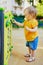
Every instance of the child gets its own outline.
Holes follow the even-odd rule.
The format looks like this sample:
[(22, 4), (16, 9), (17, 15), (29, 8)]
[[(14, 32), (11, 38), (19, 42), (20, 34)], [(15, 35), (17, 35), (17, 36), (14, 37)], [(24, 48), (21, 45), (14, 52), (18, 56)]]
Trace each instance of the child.
[(37, 29), (38, 23), (36, 19), (36, 15), (37, 13), (36, 9), (32, 6), (28, 7), (24, 10), (25, 19), (24, 23), (20, 23), (15, 21), (14, 23), (20, 26), (24, 26), (24, 30), (25, 36), (27, 42), (26, 43), (26, 47), (28, 48), (28, 52), (29, 52), (26, 56), (26, 60), (27, 62), (35, 60), (35, 50), (37, 49), (38, 41), (38, 33)]

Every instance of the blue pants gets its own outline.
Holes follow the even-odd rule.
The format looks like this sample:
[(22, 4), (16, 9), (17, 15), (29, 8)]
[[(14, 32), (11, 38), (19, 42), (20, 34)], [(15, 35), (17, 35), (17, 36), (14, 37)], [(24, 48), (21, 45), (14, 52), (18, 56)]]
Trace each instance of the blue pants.
[(38, 41), (38, 37), (37, 37), (32, 41), (27, 41), (26, 46), (33, 50), (36, 50), (37, 49)]

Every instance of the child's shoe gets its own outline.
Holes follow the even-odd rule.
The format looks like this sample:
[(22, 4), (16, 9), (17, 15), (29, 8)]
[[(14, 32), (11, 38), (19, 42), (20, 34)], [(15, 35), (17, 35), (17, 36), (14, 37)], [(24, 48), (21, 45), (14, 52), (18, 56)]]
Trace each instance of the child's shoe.
[(35, 60), (35, 57), (27, 57), (26, 60), (26, 62), (31, 62)]

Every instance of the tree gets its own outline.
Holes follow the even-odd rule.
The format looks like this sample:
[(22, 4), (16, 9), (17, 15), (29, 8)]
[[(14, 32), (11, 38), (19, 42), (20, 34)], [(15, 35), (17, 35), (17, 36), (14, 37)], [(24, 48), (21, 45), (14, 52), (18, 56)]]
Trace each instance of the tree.
[(37, 16), (38, 15), (39, 16), (43, 16), (43, 4), (42, 3), (38, 3), (36, 7), (36, 8), (38, 12)]
[(18, 3), (18, 5), (20, 5), (22, 4), (22, 0), (16, 0), (14, 1)]

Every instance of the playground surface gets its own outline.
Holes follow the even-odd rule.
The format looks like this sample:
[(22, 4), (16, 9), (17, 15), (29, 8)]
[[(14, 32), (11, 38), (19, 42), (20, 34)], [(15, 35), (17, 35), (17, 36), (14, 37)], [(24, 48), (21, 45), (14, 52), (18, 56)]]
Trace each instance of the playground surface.
[(39, 33), (39, 42), (38, 47), (36, 53), (36, 60), (32, 62), (26, 62), (25, 59), (24, 54), (28, 53), (27, 52), (26, 48), (25, 43), (26, 42), (24, 36), (24, 32), (23, 28), (18, 28), (20, 29), (13, 29), (12, 32), (13, 42), (13, 46), (14, 46), (12, 54), (9, 60), (8, 65), (43, 65), (43, 29), (40, 28), (38, 29)]

